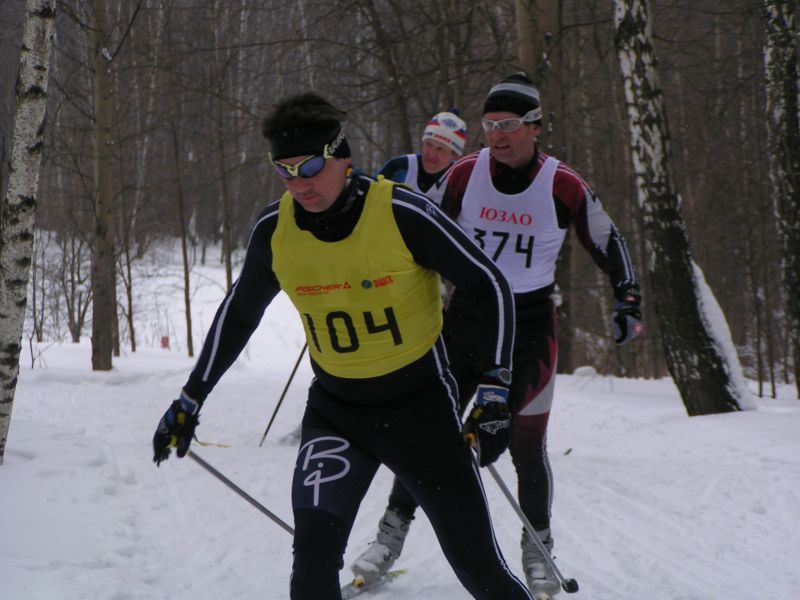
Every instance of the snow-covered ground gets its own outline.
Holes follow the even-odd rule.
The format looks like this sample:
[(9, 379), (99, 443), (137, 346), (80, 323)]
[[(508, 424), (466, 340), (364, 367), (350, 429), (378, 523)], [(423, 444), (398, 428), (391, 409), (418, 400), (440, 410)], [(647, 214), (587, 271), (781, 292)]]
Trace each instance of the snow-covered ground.
[[(171, 459), (157, 469), (152, 462), (151, 438), (156, 423), (184, 381), (194, 361), (186, 356), (176, 267), (161, 257), (141, 283), (140, 350), (117, 359), (111, 373), (91, 373), (89, 344), (45, 344), (32, 369), (30, 355), (24, 355), (4, 463), (0, 468), (0, 600), (267, 600), (287, 598), (291, 558), (291, 537), (189, 459)], [(548, 445), (556, 481), (553, 523), (558, 561), (563, 573), (581, 583), (575, 600), (791, 600), (800, 597), (800, 408), (792, 387), (783, 387), (781, 400), (757, 400), (755, 411), (688, 419), (672, 382), (604, 378), (587, 368), (572, 376), (559, 376)], [(300, 324), (285, 296), (278, 296), (244, 354), (223, 379), (204, 408), (198, 435), (208, 446), (193, 445), (194, 450), (275, 513), (291, 524), (290, 481), (296, 447), (284, 439), (298, 424), (311, 371), (305, 358), (262, 448), (258, 444), (303, 344)], [(467, 596), (443, 559), (427, 519), (419, 514), (398, 565), (410, 571), (372, 597), (379, 599), (467, 600)], [(360, 511), (345, 560), (349, 563), (373, 536), (392, 478), (382, 468)], [(519, 522), (488, 473), (485, 479), (499, 540), (510, 564), (519, 575)], [(220, 268), (196, 268), (195, 328), (206, 329), (222, 294)], [(496, 465), (512, 490), (516, 478), (507, 454)], [(156, 347), (161, 335), (170, 335), (172, 351)]]

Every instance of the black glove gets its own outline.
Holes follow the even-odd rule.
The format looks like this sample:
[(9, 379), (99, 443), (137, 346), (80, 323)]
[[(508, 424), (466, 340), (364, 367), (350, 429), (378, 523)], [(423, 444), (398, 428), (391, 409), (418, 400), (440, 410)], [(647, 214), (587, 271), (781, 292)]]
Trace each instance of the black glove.
[(199, 422), (198, 417), (200, 403), (181, 393), (179, 399), (174, 400), (159, 422), (153, 438), (154, 456), (154, 462), (158, 465), (169, 457), (171, 447), (176, 447), (177, 456), (182, 458), (187, 454), (195, 429)]
[(482, 383), (478, 386), (475, 404), (465, 422), (464, 430), (467, 437), (477, 448), (479, 466), (483, 467), (492, 463), (508, 448), (510, 441), (510, 414), (508, 409), (507, 400), (509, 391), (507, 386), (496, 383)]
[(615, 341), (618, 345), (624, 345), (639, 336), (643, 330), (643, 326), (641, 322), (641, 313), (640, 309), (641, 299), (640, 295), (634, 289), (625, 293), (623, 300), (617, 304), (612, 315), (612, 330)]

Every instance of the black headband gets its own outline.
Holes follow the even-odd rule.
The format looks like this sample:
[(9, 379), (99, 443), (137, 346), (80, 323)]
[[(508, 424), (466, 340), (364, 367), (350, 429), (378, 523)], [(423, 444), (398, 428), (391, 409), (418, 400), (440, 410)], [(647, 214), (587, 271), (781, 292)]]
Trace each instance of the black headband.
[(340, 123), (316, 123), (287, 128), (270, 132), (267, 136), (271, 156), (273, 160), (278, 160), (293, 157), (316, 155), (322, 155), (326, 145), (330, 145), (330, 151), (336, 158), (345, 158), (350, 156), (350, 149), (342, 131)]

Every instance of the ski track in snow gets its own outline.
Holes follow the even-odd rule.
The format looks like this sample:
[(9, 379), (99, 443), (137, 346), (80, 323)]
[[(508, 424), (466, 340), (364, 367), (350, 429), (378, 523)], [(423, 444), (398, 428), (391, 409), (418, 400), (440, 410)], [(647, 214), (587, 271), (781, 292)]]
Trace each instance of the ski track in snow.
[[(172, 352), (144, 346), (134, 355), (119, 357), (110, 373), (91, 373), (89, 344), (50, 346), (33, 370), (24, 356), (4, 464), (0, 468), (0, 600), (268, 600), (288, 598), (292, 538), (192, 461), (171, 459), (156, 469), (152, 462), (151, 438), (157, 422), (183, 383), (194, 362), (177, 350), (181, 320), (163, 297), (154, 323), (166, 323), (174, 341)], [(758, 411), (688, 418), (671, 381), (611, 380), (584, 369), (574, 376), (559, 376), (548, 444), (555, 481), (553, 524), (557, 561), (564, 576), (577, 578), (581, 588), (577, 594), (556, 596), (563, 600), (792, 600), (800, 597), (800, 546), (796, 541), (800, 521), (800, 402), (791, 399), (794, 389), (785, 387), (782, 400), (757, 400)], [(192, 445), (198, 454), (291, 525), (290, 482), (297, 446), (281, 440), (299, 424), (311, 371), (305, 358), (263, 447), (257, 445), (303, 344), (301, 326), (284, 296), (279, 296), (241, 359), (222, 380), (204, 408), (197, 433), (201, 440), (228, 447)], [(426, 517), (419, 511), (397, 568), (409, 568), (409, 573), (367, 597), (376, 599), (469, 600), (444, 559)], [(342, 584), (350, 580), (349, 564), (373, 537), (391, 485), (391, 474), (382, 467), (360, 510), (345, 557)], [(483, 480), (493, 513), (497, 537), (512, 570), (520, 576), (520, 522), (488, 473)], [(207, 328), (220, 297), (219, 285), (207, 284), (194, 297), (203, 312), (196, 320)], [(516, 489), (515, 473), (508, 454), (496, 464), (508, 487)], [(220, 281), (220, 269), (205, 268), (204, 281)], [(156, 340), (160, 331), (154, 324), (141, 337)], [(157, 280), (160, 289), (181, 290)]]

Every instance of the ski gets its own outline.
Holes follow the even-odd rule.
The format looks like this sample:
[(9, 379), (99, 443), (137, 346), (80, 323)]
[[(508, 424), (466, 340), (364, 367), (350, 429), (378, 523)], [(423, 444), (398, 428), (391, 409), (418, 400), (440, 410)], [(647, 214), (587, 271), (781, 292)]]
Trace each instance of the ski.
[(348, 600), (356, 597), (362, 594), (370, 592), (382, 587), (402, 575), (407, 573), (407, 569), (398, 569), (387, 573), (374, 582), (369, 584), (364, 581), (363, 577), (358, 576), (350, 583), (342, 587), (341, 593), (343, 600)]

